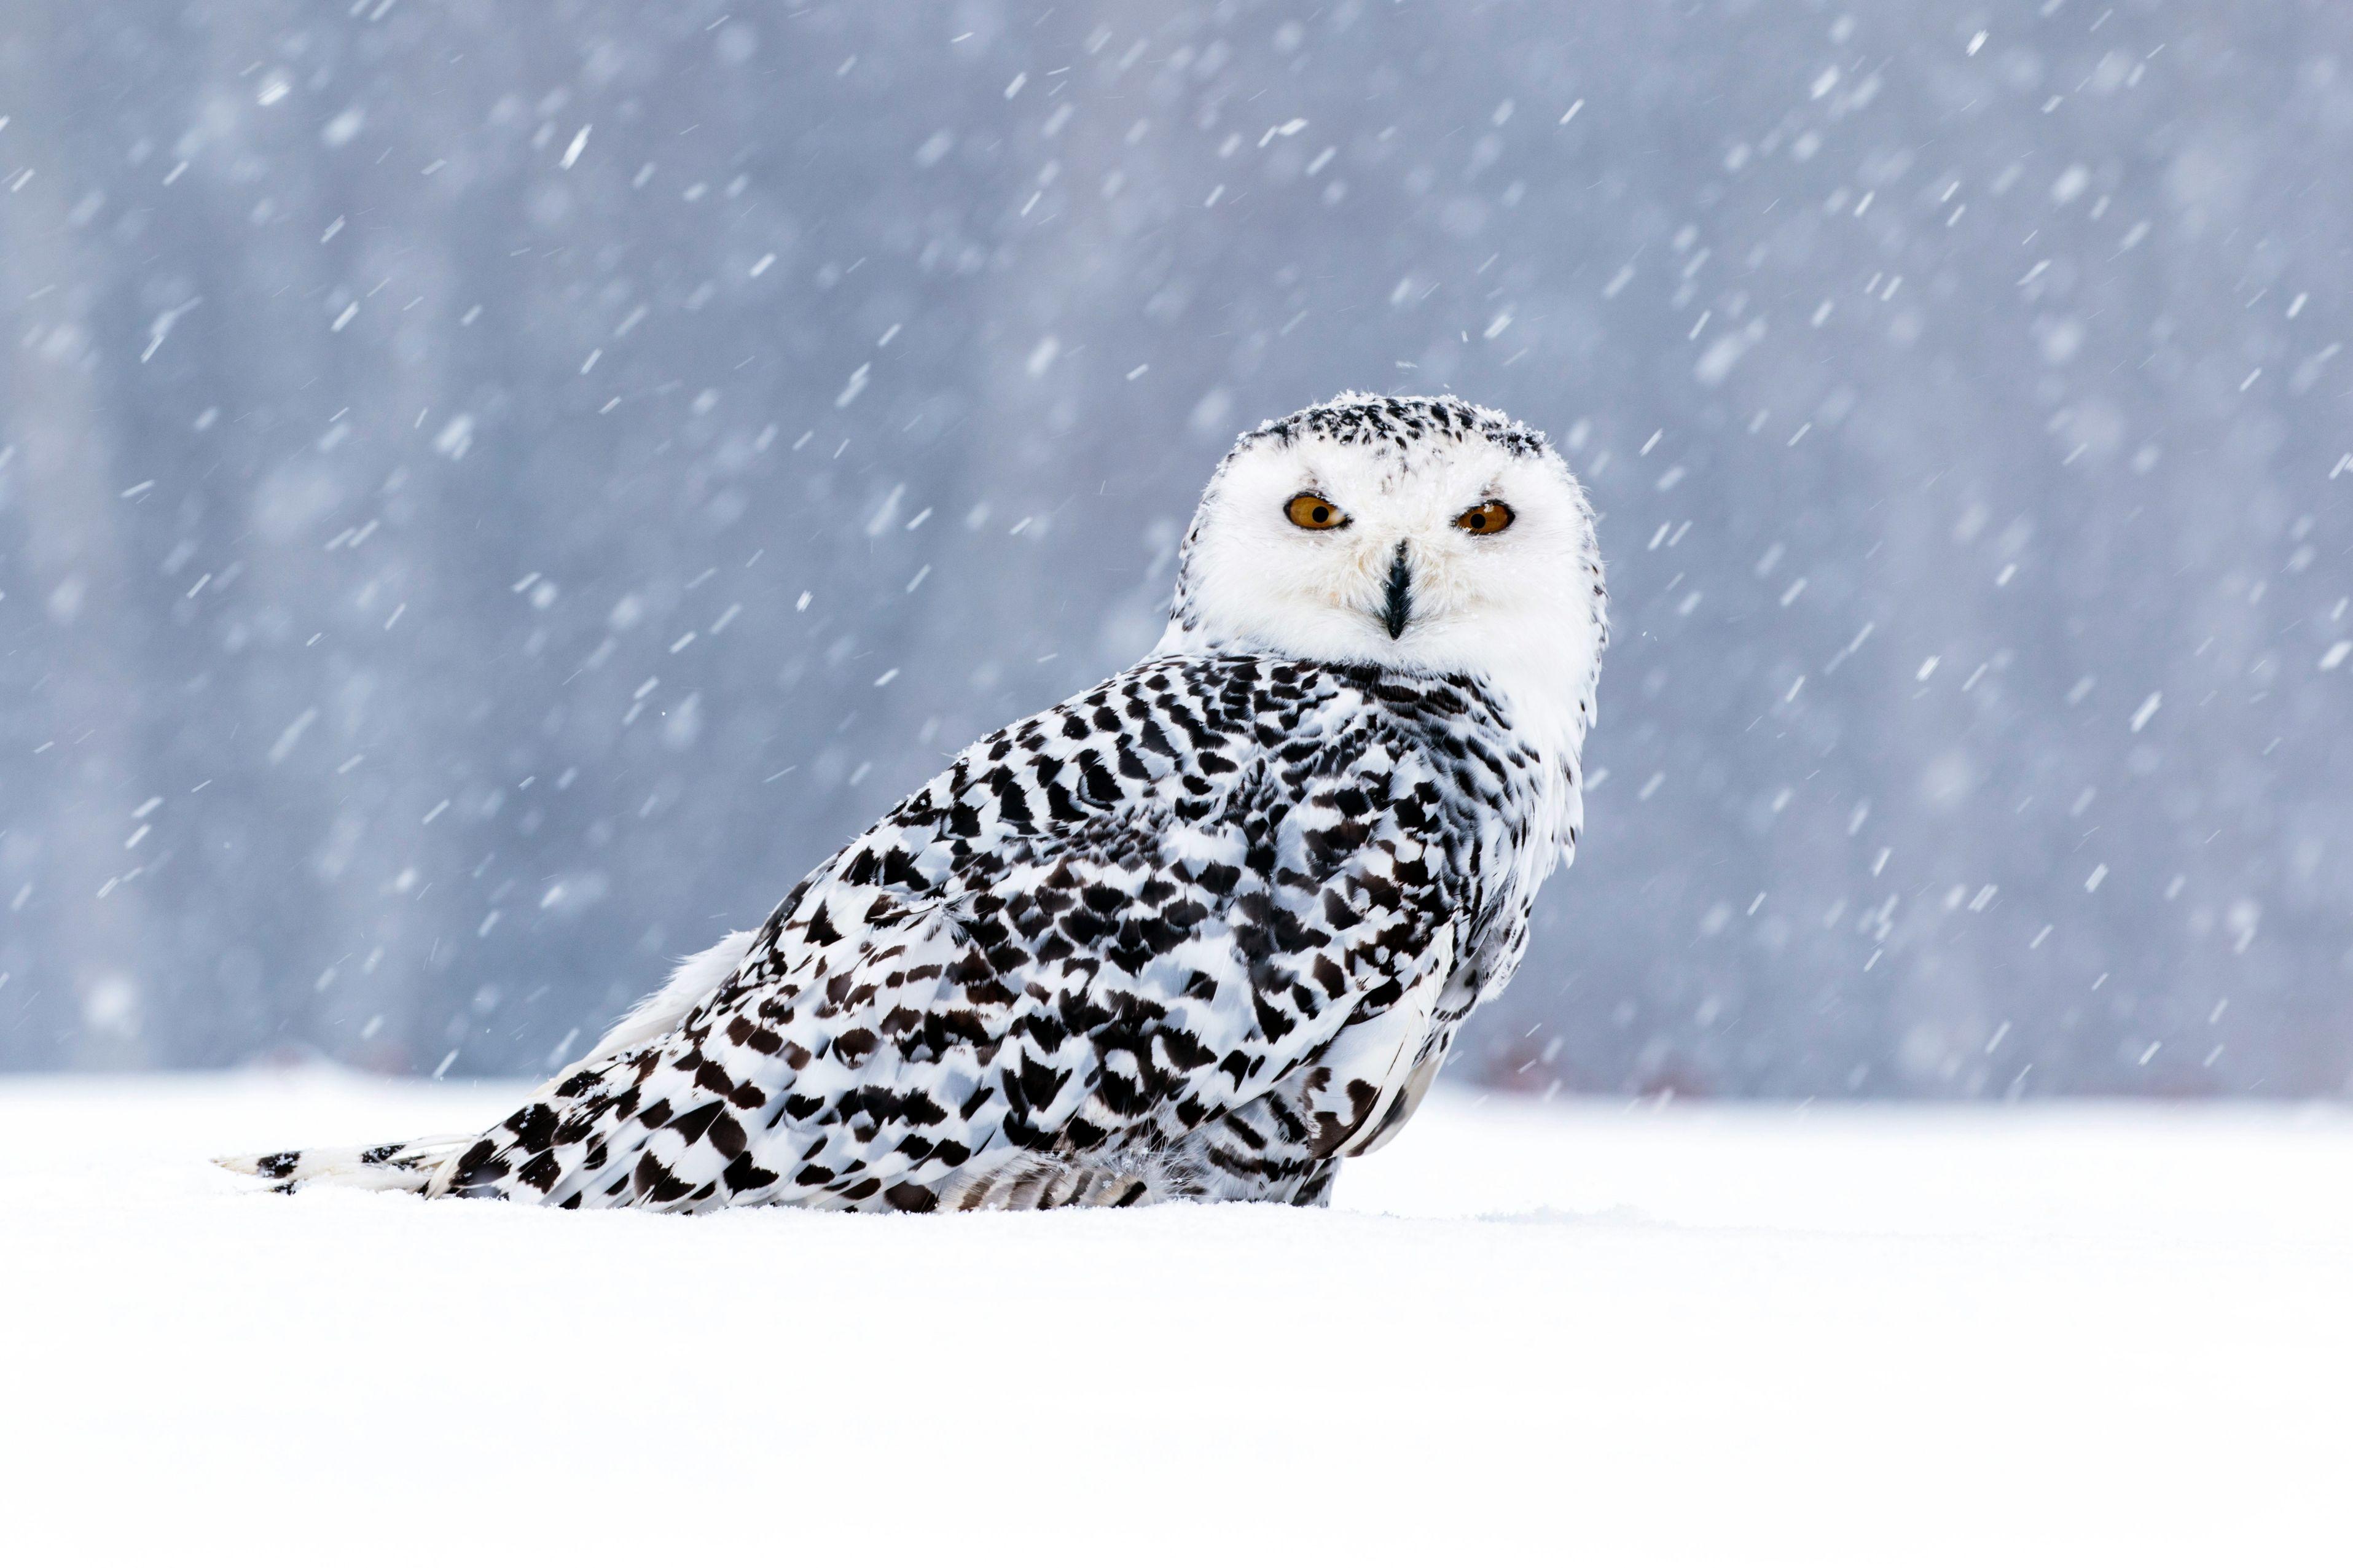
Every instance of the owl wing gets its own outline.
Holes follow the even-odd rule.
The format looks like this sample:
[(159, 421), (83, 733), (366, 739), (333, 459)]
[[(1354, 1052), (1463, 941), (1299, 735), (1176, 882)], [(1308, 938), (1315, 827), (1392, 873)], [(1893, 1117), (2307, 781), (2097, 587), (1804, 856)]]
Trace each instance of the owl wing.
[[(744, 962), (667, 1036), (571, 1071), (444, 1169), (439, 1189), (570, 1205), (691, 1208), (776, 1200), (815, 1206), (930, 1208), (1017, 1168), (1142, 1161), (1306, 1070), (1296, 1143), (1328, 1154), (1361, 1134), (1381, 1102), (1379, 1075), (1425, 1021), (1454, 947), (1435, 777), (1430, 762), (1352, 689), (1261, 690), (1150, 683), (1150, 665), (977, 745), (796, 888), (751, 943)], [(1338, 1041), (1338, 1075), (1313, 1070)]]

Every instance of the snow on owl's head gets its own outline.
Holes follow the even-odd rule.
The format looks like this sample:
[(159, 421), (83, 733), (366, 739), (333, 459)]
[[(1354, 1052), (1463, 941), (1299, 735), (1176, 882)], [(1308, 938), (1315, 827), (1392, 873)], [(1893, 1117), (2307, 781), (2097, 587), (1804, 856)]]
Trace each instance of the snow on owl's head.
[(1574, 476), (1542, 435), (1498, 413), (1454, 397), (1399, 397), (1350, 394), (1244, 433), (1211, 478), (1185, 541), (1172, 618), (1161, 651), (1227, 649), (1483, 678), (1510, 706), (1515, 723), (1577, 746), (1591, 720), (1594, 686), (1606, 634), (1606, 605), (1593, 512)]

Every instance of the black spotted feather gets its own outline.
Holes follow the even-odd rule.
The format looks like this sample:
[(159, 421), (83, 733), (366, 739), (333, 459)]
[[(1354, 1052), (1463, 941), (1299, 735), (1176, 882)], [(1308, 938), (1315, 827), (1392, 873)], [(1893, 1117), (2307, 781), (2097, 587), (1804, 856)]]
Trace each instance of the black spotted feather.
[(1341, 1154), (1366, 1146), (1409, 1112), (1470, 1005), (1503, 984), (1525, 946), (1527, 900), (1553, 849), (1543, 823), (1551, 793), (1477, 681), (1234, 655), (1161, 657), (980, 742), (797, 886), (760, 930), (745, 959), (667, 1035), (568, 1072), (488, 1133), (441, 1154), (426, 1192), (558, 1205), (690, 1210), (767, 1201), (849, 1209), (1129, 1204), (1185, 1196), (1321, 1201)]

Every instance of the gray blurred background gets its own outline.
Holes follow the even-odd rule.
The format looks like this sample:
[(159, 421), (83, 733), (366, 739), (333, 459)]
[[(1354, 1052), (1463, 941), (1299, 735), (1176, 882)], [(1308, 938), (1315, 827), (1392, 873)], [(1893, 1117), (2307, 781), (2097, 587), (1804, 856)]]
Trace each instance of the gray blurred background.
[(1348, 387), (1463, 393), (1548, 429), (1599, 500), (1616, 613), (1581, 857), (1550, 890), (1520, 980), (1466, 1035), (1458, 1076), (1520, 1091), (1741, 1095), (2344, 1094), (2353, 1081), (2353, 9), (2337, 0), (1630, 5), (1009, 3), (813, 5), (222, 0), (125, 6), (11, 0), (0, 34), (0, 1055), (10, 1068), (181, 1068), (311, 1055), (390, 1071), (521, 1072), (576, 1052), (676, 954), (760, 918), (800, 873), (974, 737), (1113, 671), (1154, 640), (1191, 501), (1236, 429)]

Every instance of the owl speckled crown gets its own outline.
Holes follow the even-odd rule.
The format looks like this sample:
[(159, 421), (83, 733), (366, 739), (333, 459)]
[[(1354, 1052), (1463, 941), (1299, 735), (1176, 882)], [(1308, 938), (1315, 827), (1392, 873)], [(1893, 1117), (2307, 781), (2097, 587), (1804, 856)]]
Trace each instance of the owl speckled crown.
[(1403, 458), (1416, 447), (1437, 441), (1486, 439), (1514, 456), (1535, 456), (1551, 450), (1546, 435), (1496, 410), (1487, 408), (1453, 395), (1408, 396), (1345, 393), (1330, 400), (1263, 423), (1238, 439), (1236, 451), (1268, 440), (1287, 447), (1306, 437), (1321, 437), (1349, 447), (1392, 447)]

